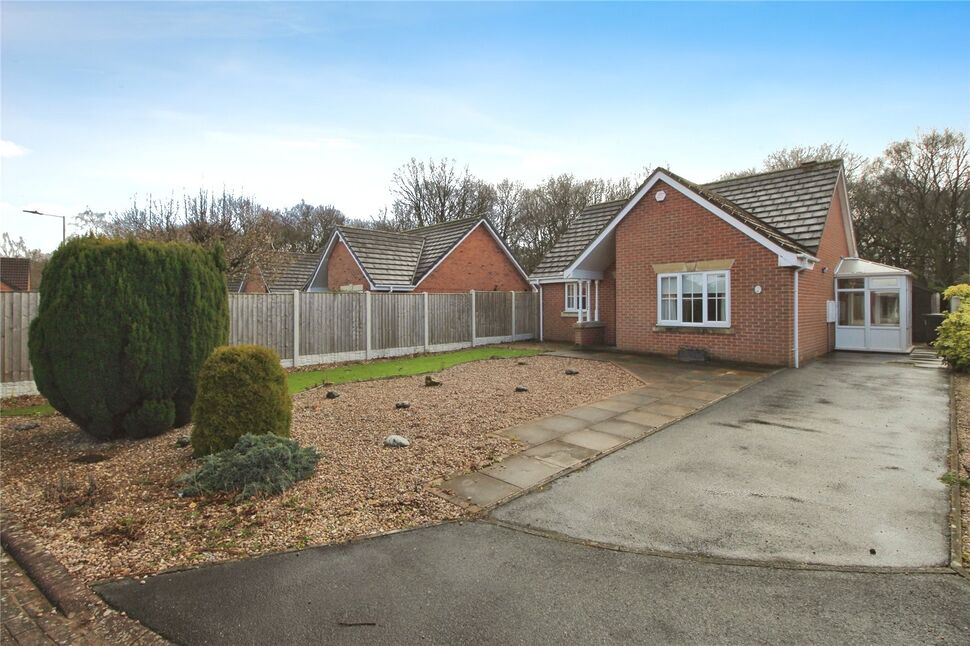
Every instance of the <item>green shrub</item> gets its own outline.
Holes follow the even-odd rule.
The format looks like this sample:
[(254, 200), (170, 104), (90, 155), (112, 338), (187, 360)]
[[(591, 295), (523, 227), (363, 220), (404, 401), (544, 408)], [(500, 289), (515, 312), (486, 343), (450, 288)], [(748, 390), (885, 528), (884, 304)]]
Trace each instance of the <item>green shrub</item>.
[(970, 284), (964, 284), (958, 284), (948, 287), (943, 294), (944, 299), (948, 300), (956, 296), (960, 298), (962, 302), (970, 301)]
[(938, 329), (937, 339), (933, 342), (933, 346), (939, 356), (950, 366), (957, 370), (964, 371), (970, 370), (970, 299), (966, 299), (958, 310), (948, 314)]
[(147, 437), (190, 421), (198, 370), (213, 349), (227, 341), (229, 327), (228, 302), (221, 248), (209, 252), (196, 245), (113, 240), (87, 237), (69, 241), (55, 251), (44, 271), (38, 313), (30, 327), (29, 352), (37, 386), (52, 406), (93, 436), (104, 439), (118, 436)]
[(280, 357), (271, 349), (254, 345), (220, 346), (204, 363), (199, 374), (199, 391), (193, 411), (194, 426), (190, 437), (195, 456), (202, 456), (232, 448), (243, 434), (261, 435), (266, 434), (288, 437), (291, 418), (292, 401), (287, 389), (286, 374), (280, 365)]
[(187, 496), (204, 495), (222, 492), (239, 492), (238, 498), (249, 498), (255, 495), (273, 495), (312, 475), (319, 458), (317, 451), (311, 447), (301, 448), (295, 441), (270, 434), (260, 435), (245, 434), (241, 437), (233, 448), (204, 457), (201, 467), (178, 478), (177, 483), (184, 486), (180, 493)]

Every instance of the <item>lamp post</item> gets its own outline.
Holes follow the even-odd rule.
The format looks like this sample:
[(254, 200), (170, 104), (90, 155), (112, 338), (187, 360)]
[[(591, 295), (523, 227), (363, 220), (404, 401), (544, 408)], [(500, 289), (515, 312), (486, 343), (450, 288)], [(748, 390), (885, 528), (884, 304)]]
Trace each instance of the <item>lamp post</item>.
[(45, 216), (58, 218), (62, 219), (62, 243), (66, 241), (66, 216), (44, 213), (37, 210), (30, 210), (24, 209), (23, 212), (25, 213)]

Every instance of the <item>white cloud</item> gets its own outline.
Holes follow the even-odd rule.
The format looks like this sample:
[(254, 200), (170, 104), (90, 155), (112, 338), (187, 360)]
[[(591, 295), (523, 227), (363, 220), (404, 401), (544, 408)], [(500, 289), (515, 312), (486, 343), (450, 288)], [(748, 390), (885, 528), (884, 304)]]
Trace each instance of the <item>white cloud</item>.
[(0, 140), (0, 158), (10, 158), (23, 156), (30, 152), (28, 149), (11, 141), (5, 140)]

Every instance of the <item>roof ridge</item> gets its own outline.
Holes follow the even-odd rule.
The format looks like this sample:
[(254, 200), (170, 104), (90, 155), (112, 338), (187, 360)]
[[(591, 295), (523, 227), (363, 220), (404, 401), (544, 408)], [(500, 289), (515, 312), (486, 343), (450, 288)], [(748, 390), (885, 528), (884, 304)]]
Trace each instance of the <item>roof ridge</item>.
[(342, 231), (347, 229), (364, 232), (395, 236), (400, 235), (404, 235), (413, 236), (419, 238), (424, 238), (419, 234), (414, 234), (412, 230), (401, 231), (397, 230), (387, 230), (347, 225), (336, 225), (335, 229)]
[(470, 222), (474, 221), (476, 222), (486, 219), (482, 216), (468, 216), (470, 217), (461, 218), (444, 222), (437, 223), (414, 228), (406, 231), (408, 233), (415, 233), (419, 231), (423, 231), (431, 228), (440, 227), (448, 225), (453, 225), (459, 223)]
[(702, 186), (710, 186), (718, 184), (737, 181), (777, 174), (820, 167), (837, 163), (844, 166), (844, 160), (840, 158), (821, 161), (817, 160), (810, 160), (793, 167), (759, 172), (723, 179), (717, 180), (703, 184)]

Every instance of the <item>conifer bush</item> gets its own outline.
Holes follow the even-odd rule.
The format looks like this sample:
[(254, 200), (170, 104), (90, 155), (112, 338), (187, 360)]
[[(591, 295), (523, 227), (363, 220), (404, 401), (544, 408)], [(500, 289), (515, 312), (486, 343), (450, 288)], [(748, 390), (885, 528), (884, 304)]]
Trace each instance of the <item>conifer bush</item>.
[(190, 421), (198, 370), (214, 348), (227, 342), (229, 327), (228, 298), (221, 247), (208, 251), (196, 245), (85, 237), (69, 241), (55, 251), (44, 271), (38, 313), (30, 327), (29, 353), (38, 390), (46, 397), (52, 406), (94, 437), (108, 439), (125, 435), (135, 438), (152, 436)]
[(279, 355), (270, 348), (254, 345), (221, 346), (205, 361), (199, 374), (199, 389), (193, 412), (194, 427), (190, 438), (195, 456), (202, 456), (232, 448), (242, 435), (249, 434), (258, 435), (267, 434), (288, 437), (290, 432), (292, 401), (287, 389), (286, 372), (281, 368)]
[(955, 311), (948, 314), (938, 329), (937, 339), (933, 342), (933, 347), (946, 364), (959, 371), (970, 371), (970, 285), (961, 284), (949, 287), (944, 293), (944, 298), (949, 299), (955, 296), (961, 299), (960, 307)]
[(312, 447), (302, 448), (293, 440), (270, 434), (258, 435), (246, 434), (241, 437), (232, 448), (205, 456), (199, 468), (177, 478), (177, 484), (182, 486), (180, 494), (191, 496), (238, 492), (238, 498), (244, 499), (257, 495), (275, 495), (312, 474), (319, 459), (319, 453)]

